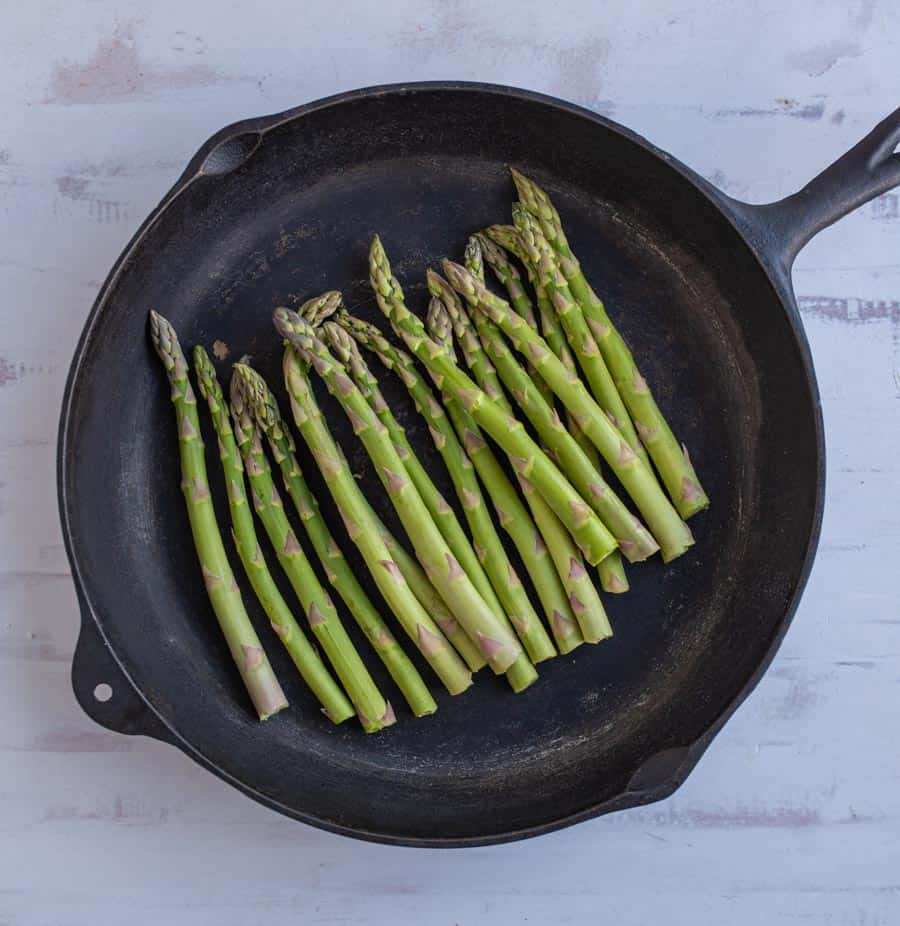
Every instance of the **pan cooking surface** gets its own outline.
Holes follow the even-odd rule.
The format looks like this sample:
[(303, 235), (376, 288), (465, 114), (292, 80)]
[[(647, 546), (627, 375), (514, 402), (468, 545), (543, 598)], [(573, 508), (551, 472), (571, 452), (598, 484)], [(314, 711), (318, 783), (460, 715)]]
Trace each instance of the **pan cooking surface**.
[[(443, 842), (492, 839), (556, 824), (620, 796), (632, 781), (633, 800), (646, 800), (657, 785), (652, 756), (692, 745), (730, 708), (781, 631), (805, 561), (814, 508), (816, 462), (812, 397), (782, 302), (735, 231), (693, 185), (650, 152), (597, 121), (532, 99), (461, 91), (384, 94), (318, 109), (269, 131), (235, 170), (194, 180), (157, 218), (124, 265), (91, 329), (73, 390), (64, 464), (72, 538), (83, 588), (115, 655), (159, 715), (217, 771), (281, 809), (316, 823), (378, 838)], [(200, 342), (217, 356), (220, 376), (245, 352), (266, 376), (287, 410), (271, 310), (338, 287), (354, 312), (385, 327), (368, 287), (366, 253), (372, 234), (379, 232), (412, 309), (425, 313), (424, 270), (446, 255), (459, 259), (468, 233), (493, 222), (507, 222), (514, 190), (506, 169), (511, 162), (533, 176), (552, 195), (583, 266), (633, 350), (675, 432), (688, 446), (713, 506), (690, 522), (698, 543), (669, 566), (655, 559), (629, 568), (630, 593), (604, 597), (616, 636), (540, 665), (540, 681), (519, 696), (485, 668), (467, 693), (452, 699), (409, 645), (439, 704), (438, 714), (416, 721), (345, 610), (341, 612), (371, 671), (396, 706), (398, 725), (369, 737), (351, 722), (335, 728), (322, 716), (252, 598), (235, 556), (234, 568), (292, 708), (263, 725), (255, 721), (203, 591), (178, 484), (177, 445), (167, 386), (146, 334), (147, 311), (157, 309), (172, 320), (186, 349)], [(414, 446), (448, 499), (455, 499), (441, 462), (401, 383), (371, 362)], [(400, 531), (389, 504), (342, 411), (315, 383), (327, 417), (376, 509)], [(303, 444), (298, 438), (301, 463), (334, 531), (374, 600), (379, 600)], [(204, 416), (210, 476), (222, 528), (229, 522), (214, 437)]]

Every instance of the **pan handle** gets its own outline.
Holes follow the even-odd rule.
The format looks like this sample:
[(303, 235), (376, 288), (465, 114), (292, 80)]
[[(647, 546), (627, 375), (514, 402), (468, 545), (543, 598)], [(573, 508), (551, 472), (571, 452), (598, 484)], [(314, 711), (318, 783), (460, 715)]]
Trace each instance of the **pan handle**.
[(78, 588), (78, 597), (82, 618), (82, 622), (73, 660), (71, 677), (74, 693), (79, 704), (88, 716), (103, 727), (118, 733), (144, 735), (174, 744), (173, 735), (137, 692), (113, 656), (95, 621), (92, 610)]
[(860, 142), (823, 171), (801, 190), (777, 202), (761, 205), (734, 203), (757, 246), (771, 260), (779, 260), (785, 270), (789, 270), (797, 254), (814, 235), (861, 205), (900, 183), (900, 153), (894, 151), (900, 141), (900, 107), (880, 123)]

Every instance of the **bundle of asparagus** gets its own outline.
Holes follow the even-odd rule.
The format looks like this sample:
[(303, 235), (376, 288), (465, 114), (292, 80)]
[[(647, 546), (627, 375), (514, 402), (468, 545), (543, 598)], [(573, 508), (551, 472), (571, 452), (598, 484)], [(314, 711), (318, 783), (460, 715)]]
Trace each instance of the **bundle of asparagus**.
[[(315, 369), (344, 408), (356, 434), (362, 441), (375, 466), (384, 487), (429, 577), (456, 618), (475, 642), (494, 671), (503, 674), (517, 664), (516, 672), (509, 680), (518, 691), (537, 678), (511, 629), (480, 595), (473, 582), (451, 551), (406, 470), (385, 428), (354, 383), (307, 322), (289, 309), (277, 309), (274, 318), (277, 329), (295, 348), (286, 355), (287, 379), (296, 421), (302, 435), (312, 437), (310, 423), (317, 417), (307, 379), (298, 371), (300, 359)], [(334, 456), (335, 450), (322, 449), (325, 442), (320, 432), (313, 440), (307, 439), (324, 474), (345, 472), (350, 480), (349, 468)], [(341, 512), (351, 536), (365, 533), (350, 512), (342, 507)]]
[[(550, 549), (554, 565), (568, 593), (567, 599), (584, 641), (595, 643), (613, 635), (604, 608), (586, 570), (581, 554), (547, 505), (527, 478), (520, 476), (519, 482), (536, 522), (542, 525), (543, 546)], [(485, 484), (497, 486), (503, 472), (478, 430), (478, 426), (467, 412), (451, 397), (446, 402), (456, 425), (467, 437), (467, 446), (473, 447), (472, 458), (483, 465), (489, 460), (488, 471), (492, 479)], [(430, 279), (431, 286), (444, 291), (447, 301), (434, 296), (429, 311), (429, 326), (440, 340), (440, 332), (451, 328), (455, 316), (457, 329), (464, 328), (462, 308), (437, 275), (433, 274)], [(489, 360), (476, 346), (477, 338), (463, 338), (470, 344), (467, 361), (475, 376), (484, 382), (485, 391), (492, 385), (498, 400), (511, 411), (508, 401), (491, 374), (493, 368)], [(503, 493), (505, 503), (511, 506), (515, 492), (510, 484), (508, 491)], [(525, 512), (520, 510), (519, 517), (530, 520)], [(563, 629), (571, 626), (568, 622), (562, 621)]]
[[(369, 275), (377, 303), (409, 353), (344, 307), (335, 290), (305, 302), (298, 313), (279, 307), (272, 318), (285, 343), (284, 374), (294, 422), (385, 605), (382, 610), (364, 591), (332, 534), (300, 469), (294, 440), (269, 387), (245, 359), (234, 366), (229, 406), (212, 362), (201, 346), (194, 349), (194, 368), (218, 438), (236, 551), (264, 612), (326, 716), (338, 724), (356, 712), (366, 733), (393, 725), (396, 714), (375, 684), (287, 518), (263, 448), (265, 438), (322, 570), (417, 717), (438, 709), (425, 681), (380, 614), (389, 612), (452, 696), (472, 685), (472, 673), (487, 664), (519, 693), (538, 679), (534, 664), (613, 636), (590, 566), (596, 566), (602, 590), (618, 594), (629, 589), (621, 557), (639, 563), (659, 550), (667, 563), (684, 553), (694, 541), (685, 520), (709, 504), (685, 449), (680, 447), (603, 304), (585, 278), (549, 196), (532, 181), (514, 169), (513, 225), (494, 225), (469, 239), (462, 264), (443, 260), (444, 275), (426, 271), (431, 300), (424, 320), (410, 311), (378, 236), (370, 247)], [(258, 715), (263, 719), (288, 706), (241, 600), (212, 510), (196, 404), (183, 354), (169, 322), (151, 312), (151, 337), (170, 380), (178, 425), (183, 487), (194, 540), (211, 603)], [(375, 513), (325, 422), (308, 377), (314, 371), (343, 409), (415, 551), (412, 556)], [(367, 350), (402, 381), (429, 430), (453, 486), (462, 521), (410, 443), (360, 348)], [(280, 594), (259, 543), (248, 497), (333, 672), (333, 677)], [(497, 529), (504, 530), (534, 592), (533, 599)], [(507, 293), (508, 301), (487, 288), (484, 261)], [(533, 301), (512, 258), (519, 260), (532, 287)], [(603, 478), (606, 466), (622, 493)], [(419, 363), (434, 385), (437, 395), (419, 372)]]
[[(379, 589), (409, 635), (416, 643), (452, 695), (459, 693), (471, 685), (471, 674), (446, 642), (440, 630), (410, 591), (385, 541), (383, 533), (324, 423), (302, 370), (298, 368), (292, 353), (287, 352), (284, 365), (292, 371), (291, 404), (302, 435), (307, 442), (341, 513), (349, 535), (359, 549)], [(364, 630), (371, 626), (368, 601), (318, 512), (318, 505), (299, 480), (303, 480), (292, 450), (285, 457), (290, 466), (288, 485), (293, 487), (299, 512), (334, 585), (350, 604)], [(266, 406), (268, 392), (261, 379), (252, 377), (253, 371), (241, 364), (242, 387), (248, 394), (258, 420), (271, 421), (278, 407)], [(382, 634), (381, 619), (375, 614), (374, 634), (377, 639)], [(279, 447), (275, 429), (269, 425), (270, 439)]]
[[(452, 432), (448, 435), (442, 409), (425, 386), (411, 370), (406, 380), (418, 408), (428, 421), (462, 503), (477, 551), (478, 575), (485, 569), (489, 577), (485, 598), (502, 619), (510, 621), (532, 661), (536, 663), (554, 656), (556, 651), (534, 610), (523, 586), (498, 537), (476, 480), (466, 465), (466, 455)], [(460, 534), (467, 549), (472, 549), (453, 511), (443, 498), (407, 440), (405, 432), (386, 403), (375, 378), (359, 351), (353, 338), (340, 325), (325, 323), (323, 332), (336, 354), (340, 357), (383, 424), (403, 461), (406, 470), (449, 544), (447, 524), (454, 525), (451, 534)]]

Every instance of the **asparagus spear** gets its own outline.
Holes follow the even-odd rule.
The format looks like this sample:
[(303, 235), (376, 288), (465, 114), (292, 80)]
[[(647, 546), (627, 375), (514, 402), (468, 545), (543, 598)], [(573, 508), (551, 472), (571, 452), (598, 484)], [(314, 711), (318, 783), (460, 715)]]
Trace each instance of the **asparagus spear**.
[(444, 268), (450, 282), (474, 308), (486, 314), (509, 337), (520, 352), (527, 353), (538, 371), (577, 420), (634, 501), (659, 544), (664, 560), (669, 561), (685, 552), (693, 542), (690, 530), (677, 514), (651, 471), (631, 449), (618, 430), (594, 400), (579, 378), (571, 376), (540, 335), (512, 310), (506, 301), (496, 296), (460, 265), (445, 260)]
[(518, 471), (531, 480), (556, 512), (592, 563), (598, 563), (616, 547), (615, 539), (580, 495), (576, 492), (558, 469), (528, 434), (522, 424), (493, 401), (448, 357), (443, 349), (429, 338), (421, 321), (406, 308), (401, 287), (392, 274), (380, 240), (376, 237), (370, 250), (370, 278), (380, 307), (403, 338), (409, 348), (431, 372), (441, 378), (439, 388), (452, 393), (473, 416), (479, 424), (513, 459)]
[[(307, 616), (310, 628), (348, 694), (366, 731), (372, 732), (395, 723), (394, 710), (378, 689), (344, 627), (329, 595), (323, 588), (287, 519), (262, 446), (260, 432), (247, 405), (239, 378), (233, 375), (230, 390), (236, 441), (243, 457), (250, 484), (253, 505), (269, 536), (284, 571)], [(396, 641), (389, 639), (378, 643), (396, 646)]]
[(595, 400), (622, 434), (633, 451), (649, 466), (649, 460), (646, 451), (639, 439), (632, 421), (579, 305), (572, 296), (565, 277), (559, 267), (555, 253), (543, 234), (537, 221), (519, 202), (513, 205), (513, 219), (531, 266), (535, 268), (536, 278), (562, 325), (569, 345), (573, 350)]
[(586, 279), (565, 235), (559, 215), (546, 193), (532, 181), (513, 169), (513, 178), (523, 205), (539, 222), (546, 238), (558, 254), (561, 269), (607, 364), (636, 428), (681, 516), (687, 518), (708, 506), (709, 500), (701, 486), (685, 448), (680, 446), (657, 405), (646, 381), (642, 376), (627, 345), (609, 318), (604, 305)]
[[(194, 369), (200, 392), (207, 403), (218, 439), (231, 516), (233, 538), (246, 574), (275, 631), (284, 645), (304, 680), (322, 705), (323, 711), (334, 723), (340, 723), (354, 715), (354, 709), (344, 692), (337, 684), (298, 624), (273, 579), (258, 541), (252, 512), (248, 503), (243, 466), (232, 427), (229, 409), (212, 363), (204, 348), (198, 344), (193, 351)], [(279, 534), (276, 540), (276, 544), (284, 540), (284, 534)]]
[[(489, 263), (499, 281), (506, 289), (511, 303), (516, 312), (522, 316), (531, 327), (537, 329), (537, 324), (532, 305), (522, 283), (519, 272), (508, 258), (504, 249), (485, 234), (475, 235), (485, 260)], [(598, 565), (598, 572), (603, 590), (612, 593), (624, 593), (629, 588), (620, 550), (616, 550)], [(542, 332), (549, 345), (570, 371), (575, 369), (574, 361), (565, 341), (560, 335), (552, 316), (547, 307), (542, 305)], [(570, 432), (595, 468), (602, 472), (599, 454), (591, 442), (567, 413)], [(534, 368), (529, 366), (532, 379), (549, 405), (553, 405), (553, 392)], [(518, 241), (518, 235), (514, 227), (511, 231), (514, 239)], [(527, 261), (523, 248), (520, 252), (522, 261)], [(467, 269), (473, 270), (466, 260)]]
[[(296, 355), (292, 365), (287, 367), (289, 391), (295, 403), (302, 398), (310, 405), (311, 393), (305, 378), (297, 374), (299, 357), (314, 368), (343, 407), (368, 453), (412, 543), (420, 562), (454, 615), (478, 645), (492, 669), (499, 674), (507, 671), (522, 654), (521, 647), (510, 629), (482, 598), (451, 552), (412, 482), (405, 474), (405, 469), (385, 429), (358, 389), (307, 323), (294, 312), (280, 307), (273, 316), (278, 332), (290, 341)], [(340, 473), (347, 471), (333, 451), (326, 452), (317, 445), (318, 461), (323, 471), (331, 469)], [(344, 511), (350, 533), (369, 533), (360, 526), (354, 514)], [(306, 422), (297, 419), (302, 431)]]
[[(427, 287), (432, 298), (429, 311), (436, 315), (446, 311), (449, 323), (458, 341), (466, 363), (478, 384), (491, 399), (511, 410), (500, 380), (489, 359), (479, 348), (477, 336), (468, 324), (461, 326), (461, 303), (457, 294), (439, 274), (429, 268), (426, 272)], [(472, 236), (467, 243), (464, 254), (465, 267), (481, 281), (485, 282), (483, 254), (480, 243)], [(439, 301), (439, 305), (434, 303), (435, 298)]]
[[(534, 328), (537, 324), (532, 305), (523, 285), (518, 271), (509, 260), (501, 247), (481, 233), (470, 237), (466, 247), (464, 263), (467, 269), (485, 283), (484, 262), (487, 261), (500, 283), (505, 287), (512, 305)], [(540, 376), (529, 365), (529, 373), (547, 403), (552, 406), (554, 402), (553, 392)], [(476, 379), (480, 378), (472, 367)], [(518, 235), (514, 228), (513, 234)]]
[(150, 311), (151, 340), (168, 376), (177, 420), (182, 481), (181, 486), (186, 502), (190, 525), (208, 596), (232, 656), (260, 719), (264, 720), (289, 706), (246, 611), (223, 545), (209, 490), (196, 398), (189, 381), (187, 364), (173, 327), (164, 317)]
[[(261, 376), (249, 366), (237, 364), (233, 381), (240, 392), (240, 397), (265, 435), (282, 472), (286, 488), (330, 582), (376, 649), (385, 641), (393, 641), (393, 636), (357, 580), (327, 526), (315, 498), (306, 483), (296, 457), (294, 441), (284, 422), (275, 398)], [(378, 566), (373, 575), (387, 602), (410, 638), (424, 656), (451, 694), (459, 693), (471, 685), (471, 676), (444, 640), (442, 633), (416, 600), (410, 602), (401, 585), (383, 574), (394, 557), (385, 549), (375, 547), (370, 553), (370, 560)], [(431, 711), (432, 698), (423, 680), (404, 653), (403, 660), (393, 657), (389, 670), (417, 716)]]
[[(497, 535), (481, 493), (477, 478), (440, 405), (410, 364), (402, 366), (394, 366), (407, 386), (420, 412), (427, 422), (449, 471), (466, 516), (479, 556), (503, 605), (503, 612), (509, 619), (532, 661), (536, 663), (555, 655), (556, 651), (532, 606), (525, 590)], [(330, 343), (339, 347), (336, 352), (341, 359), (345, 358), (353, 377), (387, 429), (395, 444), (403, 447), (406, 453), (401, 455), (405, 465), (415, 455), (398, 423), (382, 397), (376, 380), (359, 352), (357, 344), (345, 328), (333, 324), (324, 326)], [(408, 472), (418, 486), (412, 470), (408, 468)]]
[[(536, 516), (558, 577), (565, 587), (570, 608), (585, 641), (595, 643), (611, 635), (611, 631), (604, 607), (583, 562), (582, 555), (558, 520), (527, 479), (520, 477), (519, 481), (531, 510)], [(432, 273), (429, 277), (429, 288), (441, 294), (434, 297), (457, 333), (461, 343), (465, 341), (464, 355), (470, 366), (481, 355), (475, 366), (484, 376), (489, 369), (496, 377), (496, 372), (470, 325), (458, 296), (440, 276)], [(490, 454), (473, 421), (469, 417), (457, 426), (464, 429), (466, 446), (474, 462), (484, 451)], [(559, 630), (566, 631), (571, 625), (562, 620)], [(511, 412), (511, 405), (503, 396), (504, 407)], [(515, 500), (527, 519), (517, 495)]]

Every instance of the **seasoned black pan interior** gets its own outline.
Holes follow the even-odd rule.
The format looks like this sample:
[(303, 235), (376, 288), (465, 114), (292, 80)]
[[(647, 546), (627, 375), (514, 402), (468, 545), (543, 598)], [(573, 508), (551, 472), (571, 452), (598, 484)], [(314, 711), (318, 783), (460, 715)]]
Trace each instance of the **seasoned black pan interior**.
[[(460, 88), (379, 93), (314, 108), (237, 147), (249, 157), (233, 169), (221, 157), (170, 202), (127, 258), (84, 343), (64, 432), (63, 491), (74, 556), (85, 595), (121, 665), (163, 720), (221, 774), (280, 809), (319, 825), (385, 840), (448, 844), (499, 839), (547, 828), (598, 809), (647, 799), (674, 784), (655, 774), (654, 755), (691, 746), (716, 725), (768, 657), (787, 620), (814, 529), (818, 472), (814, 394), (787, 311), (751, 252), (718, 208), (687, 178), (645, 147), (597, 119), (526, 96)], [(668, 418), (689, 447), (713, 506), (692, 521), (698, 544), (668, 567), (657, 560), (629, 570), (633, 591), (607, 600), (616, 637), (540, 666), (541, 681), (519, 697), (485, 670), (465, 695), (450, 699), (432, 676), (439, 712), (414, 721), (372, 654), (366, 660), (392, 697), (400, 722), (384, 735), (366, 736), (352, 722), (335, 729), (320, 714), (249, 595), (245, 595), (293, 707), (265, 725), (255, 721), (204, 596), (178, 485), (177, 449), (168, 389), (147, 337), (147, 312), (155, 308), (173, 320), (187, 348), (198, 342), (226, 357), (220, 375), (245, 351), (282, 393), (279, 344), (269, 321), (273, 308), (337, 287), (360, 315), (381, 322), (367, 285), (366, 252), (372, 233), (380, 232), (412, 308), (425, 310), (424, 269), (445, 255), (459, 256), (469, 231), (508, 218), (513, 189), (506, 168), (511, 162), (535, 177), (555, 197), (578, 255), (630, 343)], [(452, 498), (439, 458), (399, 384), (385, 376), (384, 384), (423, 459)], [(328, 418), (378, 509), (392, 520), (379, 485), (338, 406), (326, 401)], [(343, 529), (302, 445), (301, 460), (339, 538)], [(228, 520), (212, 436), (208, 429), (209, 465), (223, 527)]]

